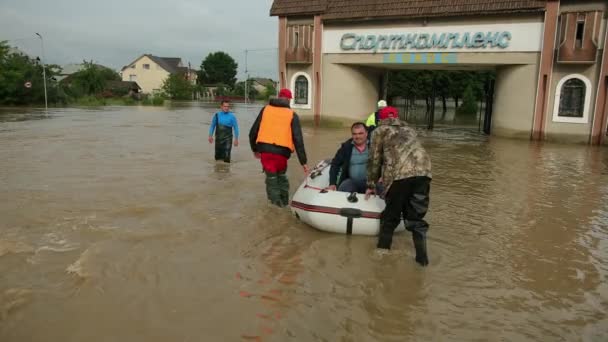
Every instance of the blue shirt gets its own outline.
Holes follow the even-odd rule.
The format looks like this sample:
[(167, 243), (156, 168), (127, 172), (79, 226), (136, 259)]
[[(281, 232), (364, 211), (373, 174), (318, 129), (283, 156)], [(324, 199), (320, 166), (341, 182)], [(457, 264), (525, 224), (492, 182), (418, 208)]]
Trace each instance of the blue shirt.
[(349, 178), (355, 181), (366, 181), (367, 175), (368, 150), (367, 145), (362, 153), (353, 144), (352, 149), (352, 153), (349, 166)]
[(231, 112), (226, 112), (220, 111), (213, 116), (211, 124), (209, 130), (209, 136), (213, 136), (215, 129), (217, 124), (233, 128), (235, 137), (237, 140), (239, 137), (239, 129), (237, 120), (235, 115)]

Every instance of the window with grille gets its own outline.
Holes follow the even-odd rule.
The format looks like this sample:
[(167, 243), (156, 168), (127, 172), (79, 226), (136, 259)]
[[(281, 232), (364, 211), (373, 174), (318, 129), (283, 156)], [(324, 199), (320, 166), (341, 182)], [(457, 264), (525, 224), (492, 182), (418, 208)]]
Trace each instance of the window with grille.
[(584, 74), (571, 74), (562, 78), (557, 84), (554, 102), (553, 118), (553, 122), (571, 123), (578, 124), (588, 124), (591, 104), (591, 95), (593, 91), (593, 87), (591, 82)]
[(586, 92), (586, 88), (585, 84), (581, 79), (573, 78), (565, 82), (561, 90), (561, 95), (559, 101), (559, 106), (558, 115), (561, 117), (565, 117), (582, 118), (584, 111), (584, 103)]
[(295, 85), (295, 90), (294, 103), (297, 104), (304, 105), (308, 104), (308, 88), (309, 86), (308, 81), (306, 77), (301, 75), (296, 78)]

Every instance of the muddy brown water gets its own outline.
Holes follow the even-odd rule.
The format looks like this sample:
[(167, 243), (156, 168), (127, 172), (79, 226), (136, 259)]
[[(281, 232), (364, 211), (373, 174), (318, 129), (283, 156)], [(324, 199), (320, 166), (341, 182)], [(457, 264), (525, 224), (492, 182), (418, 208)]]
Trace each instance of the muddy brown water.
[[(376, 239), (322, 233), (299, 222), (286, 210), (276, 209), (266, 204), (262, 169), (249, 151), (247, 133), (261, 106), (234, 106), (241, 125), (241, 146), (234, 149), (232, 165), (216, 164), (206, 137), (214, 105), (186, 104), (170, 107), (109, 107), (98, 109), (53, 109), (48, 118), (38, 109), (0, 109), (0, 342), (60, 341), (470, 341), (607, 341), (608, 335), (608, 150), (575, 145), (540, 144), (481, 136), (470, 130), (443, 128), (420, 134), (434, 161), (429, 234), (430, 267), (423, 269), (414, 264), (410, 235), (397, 235), (392, 253), (379, 259), (373, 252)], [(304, 129), (310, 163), (332, 156), (340, 142), (348, 137), (348, 129)], [(304, 176), (293, 156), (288, 172), (293, 192)]]

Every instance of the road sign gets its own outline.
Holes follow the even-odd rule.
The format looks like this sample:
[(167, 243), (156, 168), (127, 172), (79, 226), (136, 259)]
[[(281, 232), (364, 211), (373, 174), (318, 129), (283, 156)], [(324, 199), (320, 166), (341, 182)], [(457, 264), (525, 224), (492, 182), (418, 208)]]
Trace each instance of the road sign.
[(28, 81), (27, 82), (26, 81), (24, 85), (26, 88), (30, 88), (32, 87), (32, 83)]

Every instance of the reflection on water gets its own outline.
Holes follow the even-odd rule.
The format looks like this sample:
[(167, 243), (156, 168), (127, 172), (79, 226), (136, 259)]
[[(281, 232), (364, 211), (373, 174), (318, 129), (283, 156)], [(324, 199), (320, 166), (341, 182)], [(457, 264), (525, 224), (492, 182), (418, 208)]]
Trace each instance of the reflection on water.
[[(299, 222), (286, 210), (266, 205), (262, 169), (245, 144), (233, 149), (233, 163), (226, 164), (213, 161), (213, 146), (206, 141), (208, 127), (216, 106), (190, 103), (164, 107), (114, 107), (102, 109), (52, 109), (48, 120), (1, 119), (8, 117), (40, 117), (40, 110), (0, 109), (0, 341), (163, 341), (408, 340), (574, 340), (603, 341), (608, 334), (608, 154), (605, 148), (543, 144), (486, 137), (473, 130), (448, 127), (420, 133), (433, 158), (434, 174), (429, 215), (431, 266), (423, 270), (414, 263), (410, 236), (397, 237), (390, 255), (374, 258), (375, 239), (321, 233)], [(340, 142), (348, 138), (348, 129), (304, 128), (310, 163), (333, 155)], [(261, 106), (236, 104), (234, 109), (240, 121), (243, 142)], [(294, 157), (288, 171), (292, 192), (304, 178)]]

